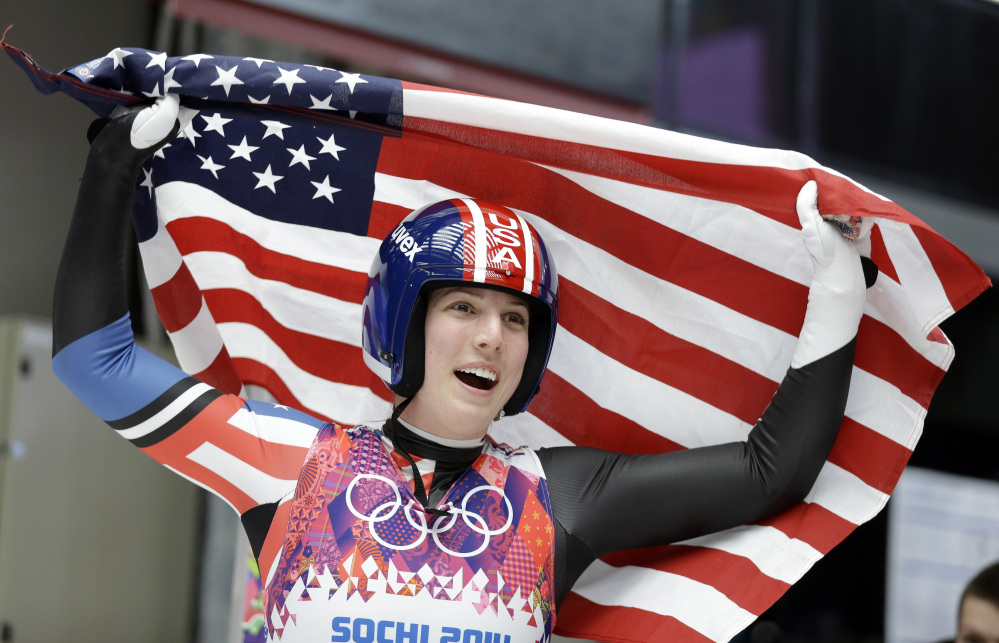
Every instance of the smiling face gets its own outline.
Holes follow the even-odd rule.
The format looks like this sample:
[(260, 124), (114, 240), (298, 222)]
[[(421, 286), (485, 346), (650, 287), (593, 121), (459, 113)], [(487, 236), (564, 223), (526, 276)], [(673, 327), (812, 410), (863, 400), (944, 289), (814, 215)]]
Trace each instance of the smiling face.
[(459, 286), (435, 290), (429, 295), (425, 325), (425, 372), (423, 384), (403, 414), (403, 418), (414, 425), (442, 437), (454, 439), (481, 438), (519, 385), (528, 353), (529, 306), (520, 298), (509, 292), (472, 286)]

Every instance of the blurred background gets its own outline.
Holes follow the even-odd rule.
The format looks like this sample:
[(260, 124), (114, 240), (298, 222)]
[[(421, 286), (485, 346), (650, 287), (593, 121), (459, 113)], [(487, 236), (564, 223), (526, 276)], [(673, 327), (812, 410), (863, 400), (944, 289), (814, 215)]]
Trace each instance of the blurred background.
[[(143, 47), (180, 55), (200, 52), (286, 60), (409, 80), (601, 115), (739, 143), (801, 151), (901, 204), (965, 251), (995, 279), (999, 276), (999, 4), (989, 0), (264, 0), (1, 1), (0, 29), (13, 25), (5, 38), (52, 72), (99, 57), (119, 46)], [(74, 445), (62, 415), (39, 413), (38, 407), (62, 407), (70, 418), (87, 413), (52, 386), (47, 357), (52, 284), (84, 160), (90, 113), (66, 96), (42, 97), (12, 63), (0, 62), (0, 480), (0, 641), (53, 640), (27, 614), (58, 594), (80, 611), (49, 614), (47, 621), (71, 621), (78, 640), (109, 640), (100, 630), (116, 622), (147, 632), (129, 640), (221, 641), (240, 609), (229, 589), (241, 581), (238, 527), (197, 491), (150, 463), (135, 464), (127, 445), (96, 428)], [(941, 326), (956, 346), (956, 357), (928, 412), (922, 437), (889, 507), (836, 548), (738, 639), (748, 641), (852, 641), (931, 642), (951, 637), (959, 591), (977, 569), (999, 556), (999, 298), (992, 288)], [(158, 576), (144, 560), (163, 549), (171, 552)], [(97, 594), (113, 605), (99, 615), (85, 598)], [(143, 340), (157, 350), (162, 339), (152, 330)], [(66, 571), (48, 578), (44, 560)], [(135, 310), (142, 316), (143, 299), (137, 284)], [(143, 560), (141, 567), (120, 569), (132, 557)], [(109, 598), (125, 584), (127, 596)], [(48, 453), (59, 440), (64, 453)]]

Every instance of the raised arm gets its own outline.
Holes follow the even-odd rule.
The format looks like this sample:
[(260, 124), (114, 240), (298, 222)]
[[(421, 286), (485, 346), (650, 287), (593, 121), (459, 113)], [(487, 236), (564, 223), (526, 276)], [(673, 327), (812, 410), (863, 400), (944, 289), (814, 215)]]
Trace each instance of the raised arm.
[(835, 226), (822, 220), (817, 212), (815, 183), (810, 182), (800, 191), (797, 207), (802, 226), (802, 238), (813, 259), (814, 270), (805, 318), (788, 373), (746, 441), (656, 455), (629, 456), (595, 449), (571, 447), (540, 450), (539, 454), (547, 476), (564, 557), (556, 574), (556, 595), (559, 602), (585, 567), (597, 557), (616, 550), (665, 544), (752, 522), (800, 501), (810, 490), (835, 441), (844, 412), (852, 368), (856, 334), (863, 311), (866, 287), (858, 249)]
[(322, 422), (295, 410), (226, 395), (134, 344), (126, 300), (123, 261), (132, 202), (141, 163), (177, 131), (178, 102), (169, 97), (144, 110), (108, 121), (92, 141), (55, 287), (53, 365), (55, 373), (78, 398), (121, 435), (155, 459), (227, 500), (240, 514), (255, 551), (276, 554), (277, 542), (267, 547), (264, 540), (281, 499), (292, 492), (302, 463)]

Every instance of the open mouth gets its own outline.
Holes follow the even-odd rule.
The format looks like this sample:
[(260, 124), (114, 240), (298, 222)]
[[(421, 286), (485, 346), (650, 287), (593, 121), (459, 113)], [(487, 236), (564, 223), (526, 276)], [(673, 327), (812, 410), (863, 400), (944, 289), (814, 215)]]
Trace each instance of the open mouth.
[(459, 369), (455, 371), (455, 376), (464, 383), (474, 388), (481, 390), (491, 390), (497, 383), (497, 374), (487, 369), (479, 368), (472, 368), (470, 369)]

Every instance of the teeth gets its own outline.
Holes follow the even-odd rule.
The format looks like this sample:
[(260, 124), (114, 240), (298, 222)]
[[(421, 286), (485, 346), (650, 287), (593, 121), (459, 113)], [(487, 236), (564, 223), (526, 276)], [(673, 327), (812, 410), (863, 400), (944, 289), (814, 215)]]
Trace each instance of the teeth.
[(468, 373), (491, 381), (496, 381), (496, 374), (489, 370), (483, 368), (465, 369), (458, 369), (459, 373), (460, 372)]

